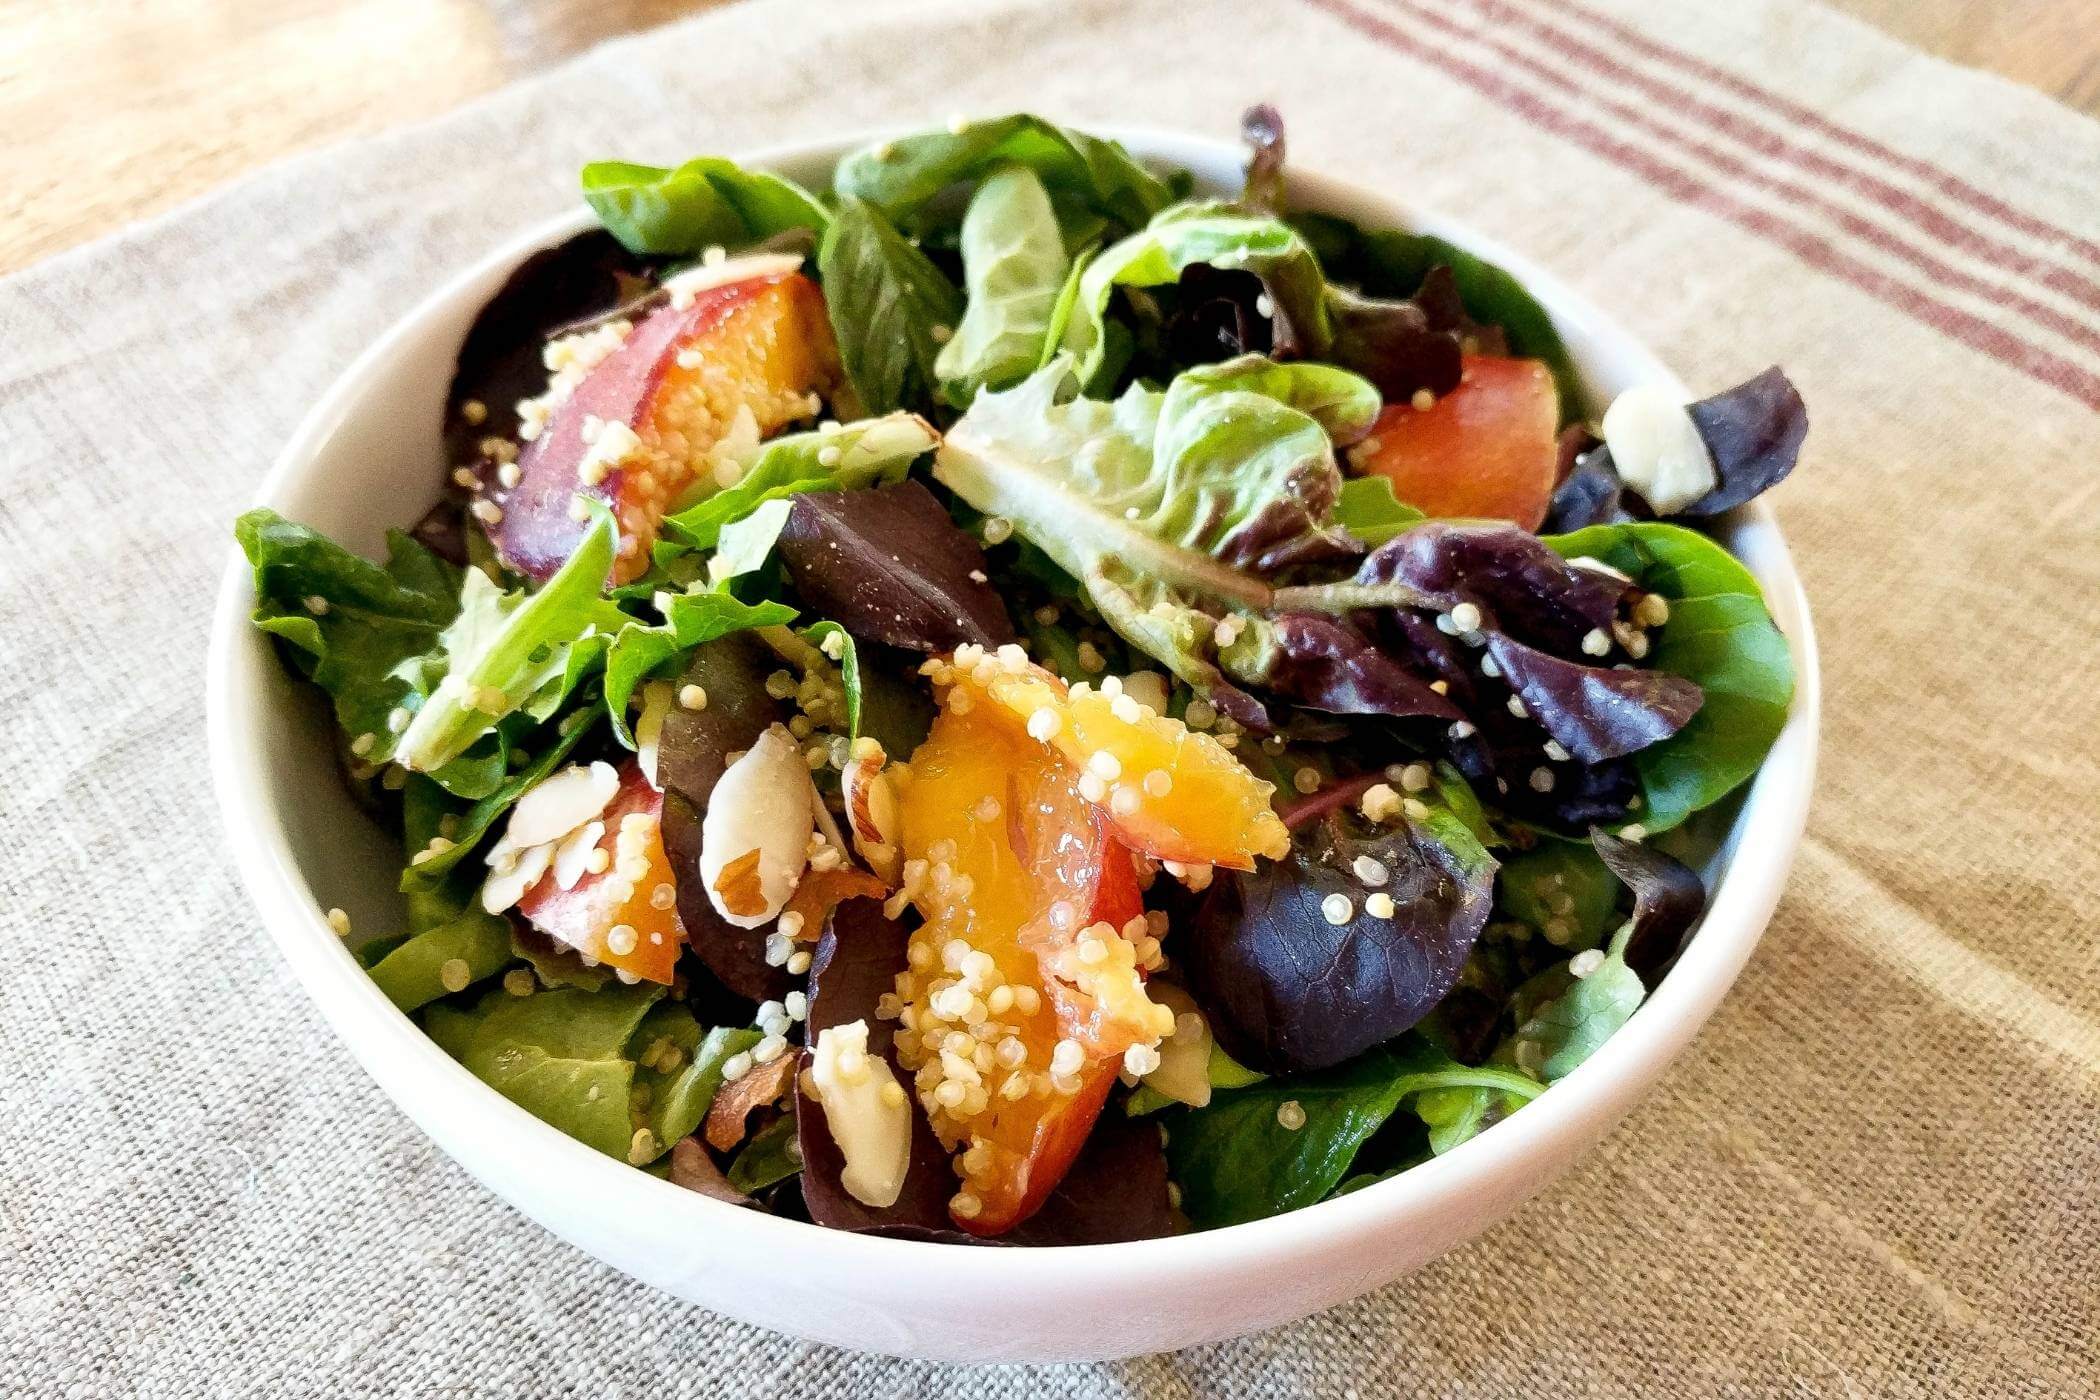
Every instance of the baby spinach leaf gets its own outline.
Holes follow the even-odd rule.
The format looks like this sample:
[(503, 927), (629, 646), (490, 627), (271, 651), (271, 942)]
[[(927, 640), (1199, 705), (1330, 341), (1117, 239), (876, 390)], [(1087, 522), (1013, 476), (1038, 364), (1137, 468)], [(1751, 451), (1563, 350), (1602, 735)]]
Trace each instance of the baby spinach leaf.
[(270, 509), (255, 509), (238, 518), (235, 535), (252, 568), (257, 602), (253, 624), (282, 643), (282, 651), (298, 671), (329, 694), (338, 724), (353, 741), (353, 753), (368, 763), (382, 763), (393, 754), (397, 733), (388, 720), (395, 710), (422, 704), (422, 695), (412, 663), (434, 649), (459, 611), (461, 572), (400, 532), (389, 534), (389, 559), (384, 566), (363, 559), (307, 527), (289, 522)]
[[(427, 848), (432, 838), (447, 835), (447, 819), (451, 818), (452, 836), (456, 837), (462, 820), (457, 804), (439, 784), (421, 775), (408, 775), (402, 791), (401, 816), (405, 871), (400, 887), (406, 896), (407, 934), (417, 933), (459, 916), (469, 905), (474, 895), (474, 883), (464, 874), (451, 879), (449, 870), (430, 872), (429, 878), (412, 880), (407, 877), (423, 869), (412, 864), (414, 857)], [(377, 957), (367, 957), (367, 944), (358, 949), (360, 960), (368, 967)], [(391, 941), (397, 946), (406, 934)]]
[(782, 1114), (751, 1138), (730, 1162), (726, 1175), (731, 1186), (747, 1195), (752, 1195), (797, 1175), (802, 1169), (802, 1162), (796, 1151), (795, 1114)]
[(499, 988), (483, 996), (470, 1013), (431, 1017), (425, 1026), (468, 1070), (529, 1112), (600, 1152), (625, 1161), (633, 1139), (630, 1102), (636, 1067), (625, 1050), (664, 988), (646, 983), (631, 986), (615, 983), (593, 993), (570, 988), (544, 990), (520, 999)]
[(1051, 192), (1074, 198), (1126, 227), (1138, 227), (1176, 196), (1172, 188), (1133, 159), (1120, 144), (1056, 125), (1032, 115), (1015, 114), (876, 143), (846, 155), (837, 166), (833, 187), (842, 199), (859, 199), (879, 207), (893, 219), (908, 225), (945, 189), (1007, 164), (1030, 169)]
[(443, 969), (455, 960), (466, 967), (467, 986), (497, 974), (511, 961), (511, 950), (508, 922), (473, 906), (450, 921), (414, 934), (370, 968), (371, 978), (399, 1009), (410, 1012), (457, 989), (445, 985)]
[(1004, 388), (1025, 377), (1040, 361), (1070, 264), (1053, 207), (1040, 179), (1026, 166), (1008, 166), (990, 173), (972, 198), (960, 232), (967, 298), (962, 319), (934, 362), (945, 399), (956, 408), (967, 408), (980, 387)]
[[(724, 1063), (736, 1053), (748, 1051), (762, 1039), (757, 1030), (717, 1027), (704, 1032), (690, 1010), (681, 1003), (666, 1001), (654, 1005), (632, 1039), (629, 1057), (637, 1061), (636, 1083), (649, 1090), (644, 1125), (650, 1128), (659, 1154), (668, 1152), (677, 1141), (697, 1131), (722, 1084)], [(665, 1070), (660, 1067), (665, 1046), (678, 1051), (674, 1069)]]
[[(1314, 1203), (1330, 1194), (1346, 1177), (1359, 1149), (1410, 1096), (1440, 1088), (1482, 1085), (1530, 1098), (1540, 1087), (1512, 1071), (1455, 1065), (1419, 1040), (1409, 1039), (1394, 1046), (1377, 1048), (1345, 1064), (1318, 1073), (1295, 1075), (1216, 1095), (1204, 1109), (1176, 1109), (1165, 1115), (1168, 1159), (1188, 1216), (1201, 1229), (1261, 1218)], [(1277, 1115), (1289, 1103), (1305, 1115), (1299, 1128), (1286, 1128)]]
[(841, 359), (865, 412), (876, 414), (931, 406), (939, 383), (936, 363), (943, 338), (951, 334), (963, 311), (962, 295), (927, 255), (898, 232), (874, 205), (844, 193), (819, 249), (818, 265)]
[(711, 246), (733, 248), (800, 227), (822, 234), (829, 217), (813, 197), (789, 180), (766, 172), (749, 171), (722, 157), (699, 157), (671, 169), (613, 161), (590, 162), (581, 171), (582, 194), (601, 221), (632, 253), (691, 257)]

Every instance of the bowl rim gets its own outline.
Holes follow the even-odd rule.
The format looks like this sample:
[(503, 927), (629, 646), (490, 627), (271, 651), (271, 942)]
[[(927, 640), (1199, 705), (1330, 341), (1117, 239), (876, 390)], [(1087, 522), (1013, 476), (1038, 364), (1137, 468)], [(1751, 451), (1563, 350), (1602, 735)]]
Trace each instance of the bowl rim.
[[(1463, 1208), (1471, 1186), (1580, 1150), (1582, 1138), (1607, 1130), (1690, 1041), (1731, 985), (1771, 918), (1804, 829), (1816, 764), (1821, 683), (1813, 625), (1801, 584), (1770, 508), (1760, 500), (1735, 517), (1753, 533), (1759, 559), (1746, 560), (1789, 644), (1797, 672), (1794, 704), (1785, 727), (1745, 791), (1730, 839), (1734, 852), (1694, 938), (1636, 1014), (1588, 1060), (1517, 1114), (1456, 1148), (1364, 1189), (1260, 1220), (1150, 1240), (1029, 1248), (1030, 1267), (1056, 1271), (1061, 1286), (1082, 1288), (1143, 1271), (1227, 1270), (1311, 1252), (1416, 1215)], [(252, 656), (270, 642), (249, 625), (253, 580), (238, 547), (232, 547), (215, 607), (207, 665), (206, 722), (213, 784), (242, 880), (266, 928), (316, 1006), (390, 1099), (455, 1159), (422, 1116), (442, 1114), (458, 1130), (507, 1134), (541, 1171), (580, 1189), (594, 1210), (651, 1219), (653, 1234), (701, 1239), (722, 1256), (784, 1250), (821, 1270), (937, 1266), (962, 1287), (1012, 1274), (1009, 1251), (853, 1233), (731, 1206), (673, 1185), (573, 1140), (475, 1078), (388, 1001), (335, 935), (294, 857), (267, 791), (268, 757), (242, 722), (270, 704), (253, 680)], [(253, 504), (276, 504), (354, 409), (368, 379), (429, 319), (454, 307), (473, 287), (554, 240), (595, 225), (589, 210), (580, 206), (520, 231), (422, 297), (352, 361), (314, 403), (265, 475)], [(1431, 232), (1502, 266), (1534, 295), (1563, 330), (1578, 326), (1646, 362), (1645, 371), (1682, 393), (1682, 385), (1640, 340), (1545, 268), (1465, 225), (1343, 177), (1295, 165), (1287, 178), (1295, 203), (1376, 207), (1391, 226)], [(1228, 169), (1240, 159), (1232, 143), (1149, 126), (1080, 122), (1089, 131), (1120, 140), (1141, 160), (1195, 169)], [(895, 126), (763, 146), (734, 157), (755, 168), (821, 160), (917, 129)], [(412, 1069), (420, 1077), (412, 1104), (377, 1065), (381, 1058)]]

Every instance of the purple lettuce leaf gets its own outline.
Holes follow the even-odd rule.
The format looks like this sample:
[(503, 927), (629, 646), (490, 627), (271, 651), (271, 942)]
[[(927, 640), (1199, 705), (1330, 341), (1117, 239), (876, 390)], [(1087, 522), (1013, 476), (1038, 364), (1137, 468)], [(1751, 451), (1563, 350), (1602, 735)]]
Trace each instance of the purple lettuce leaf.
[(1265, 662), (1266, 684), (1300, 704), (1333, 714), (1433, 717), (1453, 722), (1463, 714), (1450, 700), (1400, 664), (1372, 639), (1346, 619), (1315, 613), (1288, 613), (1273, 618), (1275, 654)]
[(1797, 389), (1776, 365), (1742, 384), (1691, 405), (1688, 411), (1715, 461), (1719, 482), (1713, 490), (1676, 513), (1680, 516), (1705, 517), (1721, 514), (1747, 502), (1784, 479), (1795, 467), (1808, 429), (1807, 408)]
[(837, 622), (857, 638), (924, 653), (947, 652), (967, 642), (993, 647), (1014, 640), (1013, 625), (997, 593), (987, 584), (984, 554), (976, 541), (954, 524), (944, 507), (921, 482), (911, 480), (874, 490), (807, 492), (796, 497), (777, 544), (798, 596), (812, 613)]
[(1677, 954), (1687, 932), (1705, 910), (1706, 892), (1698, 875), (1676, 859), (1649, 845), (1627, 841), (1598, 829), (1591, 829), (1590, 842), (1608, 869), (1633, 892), (1635, 902), (1631, 931), (1621, 957), (1647, 983)]
[(1488, 635), (1486, 650), (1501, 672), (1501, 678), (1551, 737), (1582, 763), (1595, 763), (1629, 754), (1669, 737), (1686, 724), (1704, 699), (1698, 685), (1680, 677), (1654, 671), (1584, 665), (1563, 660), (1499, 634)]
[[(703, 813), (731, 753), (748, 749), (770, 725), (787, 720), (787, 706), (766, 693), (763, 680), (777, 665), (773, 653), (750, 632), (738, 632), (699, 646), (678, 683), (701, 685), (709, 698), (701, 710), (675, 705), (665, 719), (659, 742), (657, 777), (664, 794), (661, 837), (674, 870), (698, 871)], [(764, 961), (764, 931), (735, 927), (720, 916), (697, 878), (677, 880), (678, 912), (692, 952), (732, 993), (756, 1001), (780, 998), (794, 986), (791, 976)]]
[[(1432, 807), (1428, 818), (1376, 829), (1345, 808), (1333, 808), (1295, 833), (1291, 854), (1247, 873), (1220, 872), (1187, 929), (1188, 945), (1179, 960), (1221, 1046), (1244, 1064), (1278, 1073), (1329, 1068), (1410, 1029), (1451, 991), (1488, 916), (1496, 863), (1454, 815)], [(1365, 911), (1364, 901), (1376, 888), (1394, 899), (1395, 915), (1382, 919)], [(1389, 878), (1368, 886), (1358, 861), (1381, 865)], [(1328, 900), (1347, 900), (1348, 917), (1334, 923)]]
[(1627, 587), (1621, 578), (1570, 564), (1534, 536), (1514, 526), (1427, 521), (1396, 536), (1365, 559), (1356, 580), (1366, 586), (1397, 583), (1412, 588), (1429, 604), (1447, 612), (1467, 602), (1483, 612), (1483, 629), (1498, 630), (1530, 645), (1558, 653), (1578, 651), (1590, 630), (1609, 631)]

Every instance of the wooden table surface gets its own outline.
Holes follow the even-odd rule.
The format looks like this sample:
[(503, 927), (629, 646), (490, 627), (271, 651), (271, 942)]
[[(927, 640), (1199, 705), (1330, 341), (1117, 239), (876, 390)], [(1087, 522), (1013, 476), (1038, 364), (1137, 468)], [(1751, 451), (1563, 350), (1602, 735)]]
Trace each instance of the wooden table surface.
[[(288, 153), (430, 116), (615, 35), (706, 9), (722, 0), (0, 0), (0, 190), (0, 272), (19, 267), (181, 201)], [(2100, 0), (1832, 0), (1836, 5), (1931, 53), (2027, 83), (2089, 113), (2100, 115)]]

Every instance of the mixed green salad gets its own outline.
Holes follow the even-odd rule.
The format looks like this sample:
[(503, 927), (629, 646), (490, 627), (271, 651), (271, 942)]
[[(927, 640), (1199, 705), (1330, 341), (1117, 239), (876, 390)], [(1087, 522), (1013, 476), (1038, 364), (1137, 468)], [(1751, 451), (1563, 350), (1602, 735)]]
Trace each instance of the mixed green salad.
[(1439, 240), (1292, 207), (1277, 115), (1248, 113), (1249, 168), (1237, 198), (1207, 198), (1107, 141), (1021, 114), (881, 142), (842, 158), (826, 193), (711, 156), (671, 169), (598, 162), (581, 179), (602, 226), (530, 257), (484, 307), (462, 346), (446, 406), (443, 498), (375, 564), (265, 509), (239, 520), (263, 629), (333, 708), (347, 783), (404, 844), (399, 925), (337, 930), (388, 997), (489, 1086), (583, 1143), (701, 1193), (831, 1227), (963, 1242), (1094, 1243), (1232, 1224), (1318, 1202), (1448, 1151), (1547, 1093), (1638, 1011), (1705, 906), (1686, 823), (1750, 779), (1786, 721), (1794, 677), (1755, 580), (1706, 529), (1792, 469), (1807, 425), (1800, 397), (1777, 369), (1690, 406), (1655, 386), (1591, 405), (1548, 316), (1507, 273)]

